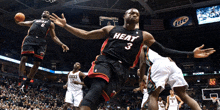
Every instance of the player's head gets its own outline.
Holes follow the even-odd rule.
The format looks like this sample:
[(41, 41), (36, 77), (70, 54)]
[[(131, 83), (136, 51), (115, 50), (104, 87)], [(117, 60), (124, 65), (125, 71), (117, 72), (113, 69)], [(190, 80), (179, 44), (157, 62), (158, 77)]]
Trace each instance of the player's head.
[(73, 68), (76, 69), (80, 69), (81, 67), (80, 63), (78, 62), (75, 63)]
[(159, 98), (158, 98), (160, 102), (162, 99), (160, 96)]
[(42, 18), (46, 18), (49, 19), (50, 12), (48, 11), (43, 11), (42, 15), (41, 16)]
[(140, 76), (140, 69), (137, 69), (137, 76), (141, 77)]
[(174, 91), (172, 90), (170, 90), (170, 95), (174, 95)]
[(128, 9), (125, 13), (124, 17), (124, 21), (129, 24), (135, 24), (139, 23), (139, 20), (140, 14), (138, 10), (134, 8), (130, 8), (132, 9)]

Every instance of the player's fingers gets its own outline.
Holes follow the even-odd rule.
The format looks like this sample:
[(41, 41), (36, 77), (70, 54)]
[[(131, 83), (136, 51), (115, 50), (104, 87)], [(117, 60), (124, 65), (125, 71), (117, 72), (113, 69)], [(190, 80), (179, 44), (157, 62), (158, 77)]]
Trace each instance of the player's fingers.
[(52, 13), (53, 16), (58, 19), (59, 17), (54, 13)]
[(206, 51), (211, 51), (215, 49), (213, 48), (209, 48), (205, 49), (202, 50)]
[(50, 17), (50, 20), (55, 21), (57, 19)]
[(50, 15), (50, 19), (54, 21), (57, 19), (53, 16), (51, 15)]
[(61, 15), (63, 19), (65, 18), (63, 12)]
[(205, 46), (204, 45), (203, 43), (200, 47), (197, 48), (201, 49)]

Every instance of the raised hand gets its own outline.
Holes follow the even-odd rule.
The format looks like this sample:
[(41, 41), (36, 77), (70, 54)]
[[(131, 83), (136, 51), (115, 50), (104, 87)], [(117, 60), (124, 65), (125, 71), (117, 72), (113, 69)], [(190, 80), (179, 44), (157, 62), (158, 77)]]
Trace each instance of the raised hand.
[(62, 46), (63, 50), (63, 52), (67, 52), (69, 50), (68, 45), (67, 47), (64, 43)]
[(61, 27), (64, 27), (66, 24), (66, 18), (65, 18), (63, 13), (61, 14), (62, 18), (59, 17), (55, 14), (53, 12), (51, 16), (50, 14), (50, 20), (52, 21), (57, 25)]
[(204, 43), (202, 46), (195, 48), (193, 52), (194, 52), (194, 58), (205, 58), (214, 53), (216, 50), (214, 50), (214, 48), (201, 49), (204, 47)]

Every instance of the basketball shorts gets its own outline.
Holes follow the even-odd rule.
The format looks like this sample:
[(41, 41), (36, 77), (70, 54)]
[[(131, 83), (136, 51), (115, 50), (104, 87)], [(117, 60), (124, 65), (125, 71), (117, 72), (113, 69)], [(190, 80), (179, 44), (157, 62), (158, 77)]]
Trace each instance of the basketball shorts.
[[(122, 86), (124, 85), (125, 81), (128, 77), (129, 72), (128, 69), (130, 67), (124, 66), (122, 62), (104, 55), (100, 55), (98, 56), (97, 56), (95, 61), (93, 62), (91, 67), (88, 73), (88, 77), (91, 78), (101, 78), (105, 80), (108, 84), (108, 85), (103, 91), (102, 95), (106, 101), (110, 100), (110, 98), (114, 96), (113, 91), (116, 91), (116, 93), (120, 91)], [(88, 84), (87, 86), (89, 86)]]
[(21, 55), (24, 56), (33, 56), (34, 57), (34, 61), (42, 61), (44, 57), (46, 50), (46, 44), (45, 46), (33, 45), (23, 45), (21, 51)]
[(142, 108), (144, 107), (144, 103), (148, 100), (149, 95), (147, 91), (147, 89), (144, 89), (143, 95), (144, 93), (141, 105), (141, 109)]
[(68, 103), (75, 105), (73, 106), (75, 107), (79, 107), (80, 104), (83, 98), (83, 91), (81, 90), (75, 91), (71, 91), (67, 90), (66, 93), (65, 98), (65, 102)]
[(179, 110), (178, 105), (174, 106), (170, 106), (169, 105), (168, 110)]
[(165, 85), (166, 83), (170, 85), (172, 89), (175, 87), (180, 87), (185, 86), (186, 88), (188, 87), (188, 83), (186, 82), (182, 73), (182, 70), (174, 63), (176, 62), (171, 61), (167, 58), (168, 59), (159, 60), (153, 63), (153, 65), (149, 68), (148, 73), (148, 84), (147, 89), (148, 87), (148, 93), (150, 93), (155, 90), (159, 87), (161, 87), (161, 92), (165, 89)]

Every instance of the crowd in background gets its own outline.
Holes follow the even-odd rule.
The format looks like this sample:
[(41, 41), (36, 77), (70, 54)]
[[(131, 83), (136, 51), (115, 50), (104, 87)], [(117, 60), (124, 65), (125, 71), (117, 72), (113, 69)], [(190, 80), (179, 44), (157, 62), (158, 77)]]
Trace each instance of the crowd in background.
[[(29, 85), (27, 93), (22, 93), (20, 92), (18, 86), (17, 88), (18, 82), (19, 84), (18, 79), (15, 74), (7, 73), (7, 71), (2, 71), (0, 74), (0, 110), (62, 110), (63, 107), (66, 90), (61, 87), (65, 84), (65, 81), (58, 79), (58, 81), (54, 82), (49, 81), (45, 80), (43, 81), (35, 79), (34, 78), (34, 82)], [(127, 82), (127, 86), (123, 87), (121, 91), (116, 95), (118, 96), (114, 98), (109, 101), (104, 103), (99, 106), (99, 110), (140, 110), (141, 106), (142, 96), (143, 94), (140, 92), (134, 93), (132, 90), (136, 87), (138, 87), (138, 83), (133, 83), (138, 81), (138, 79), (133, 75), (132, 75), (128, 78)], [(201, 91), (202, 88), (200, 86), (189, 83), (190, 89), (188, 90), (187, 91), (189, 95), (197, 101), (204, 110), (208, 109), (209, 110), (215, 110), (213, 109), (217, 107), (210, 101), (204, 101), (202, 100)], [(166, 102), (166, 98), (169, 94), (168, 90), (169, 92), (170, 87), (166, 85), (166, 89), (161, 93), (160, 97)], [(190, 109), (187, 104), (183, 104), (180, 110), (190, 110)], [(88, 88), (84, 87), (83, 90), (85, 95), (88, 90)]]

